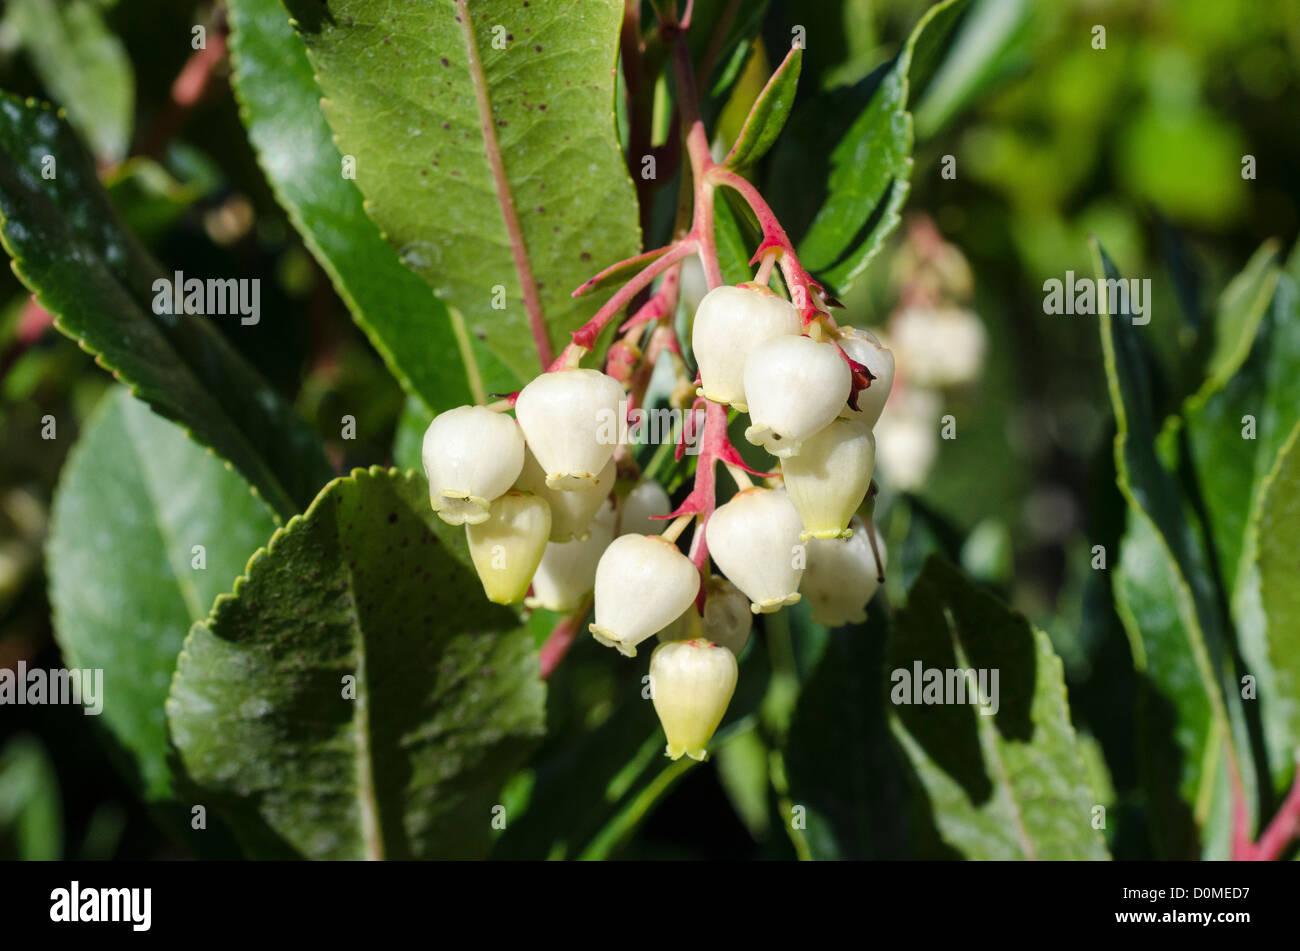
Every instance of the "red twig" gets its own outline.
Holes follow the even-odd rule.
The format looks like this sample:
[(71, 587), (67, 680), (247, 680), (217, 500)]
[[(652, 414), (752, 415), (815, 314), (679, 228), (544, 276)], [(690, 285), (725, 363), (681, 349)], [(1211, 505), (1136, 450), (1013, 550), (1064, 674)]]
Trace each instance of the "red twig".
[[(1276, 861), (1285, 849), (1300, 833), (1300, 756), (1298, 756), (1292, 788), (1273, 819), (1260, 837), (1257, 843), (1251, 844), (1247, 838), (1240, 842), (1237, 832), (1238, 803), (1234, 801), (1234, 837), (1233, 858), (1239, 860)], [(1240, 807), (1240, 816), (1244, 819), (1244, 801)], [(1234, 790), (1234, 800), (1238, 797)]]
[(560, 621), (552, 631), (539, 651), (540, 675), (544, 681), (549, 678), (572, 645), (590, 610), (591, 602), (590, 596), (577, 611)]

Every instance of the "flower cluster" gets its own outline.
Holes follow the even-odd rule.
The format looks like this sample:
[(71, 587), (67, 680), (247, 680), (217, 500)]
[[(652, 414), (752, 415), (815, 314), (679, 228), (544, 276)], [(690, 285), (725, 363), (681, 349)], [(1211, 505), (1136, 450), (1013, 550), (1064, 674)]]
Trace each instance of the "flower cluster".
[[(462, 406), (436, 417), (426, 434), (422, 452), (433, 509), (448, 523), (465, 525), (470, 554), (489, 599), (567, 613), (540, 652), (543, 677), (550, 673), (591, 611), (589, 631), (596, 641), (631, 658), (651, 636), (659, 639), (649, 664), (651, 697), (666, 735), (668, 756), (701, 759), (731, 700), (755, 618), (808, 598), (814, 621), (832, 626), (865, 619), (865, 607), (884, 577), (883, 546), (869, 515), (859, 515), (873, 490), (876, 443), (873, 432), (894, 383), (894, 356), (871, 332), (837, 324), (830, 312), (837, 304), (800, 264), (795, 248), (760, 193), (728, 161), (715, 162), (695, 106), (688, 53), (677, 27), (671, 33), (685, 148), (690, 163), (672, 243), (606, 269), (573, 292), (578, 297), (632, 273), (541, 375), (493, 406)], [(609, 438), (609, 421), (639, 411), (664, 358), (672, 365), (671, 403), (685, 412), (676, 428), (677, 453), (666, 465), (695, 463), (692, 486), (675, 508), (663, 485), (643, 473), (631, 443)], [(752, 280), (731, 286), (723, 282), (714, 229), (714, 195), (725, 187), (746, 202), (762, 232)], [(693, 379), (675, 329), (683, 264), (697, 256), (708, 288), (693, 314), (689, 347), (698, 373)], [(580, 367), (614, 317), (625, 309), (630, 313), (607, 352), (604, 372)], [(734, 422), (749, 443), (766, 451), (775, 472), (750, 469), (728, 437)], [(735, 495), (719, 506), (716, 472), (719, 462), (737, 484)], [(647, 460), (652, 476), (666, 455)], [(544, 332), (538, 340), (539, 354), (550, 352)]]
[[(424, 434), (423, 459), (433, 509), (446, 523), (465, 526), (469, 551), (487, 597), (494, 602), (584, 614), (593, 603), (592, 637), (631, 658), (649, 637), (659, 636), (650, 667), (653, 701), (667, 735), (669, 756), (701, 757), (731, 698), (754, 618), (808, 597), (816, 622), (836, 625), (860, 619), (880, 580), (882, 544), (858, 513), (870, 491), (875, 452), (872, 429), (883, 407), (893, 375), (893, 356), (867, 331), (816, 320), (806, 326), (796, 306), (761, 283), (715, 287), (698, 305), (690, 338), (698, 367), (698, 401), (708, 406), (695, 489), (675, 512), (663, 487), (654, 480), (616, 477), (637, 470), (628, 450), (604, 437), (601, 422), (628, 405), (629, 391), (614, 375), (573, 365), (582, 351), (572, 351), (510, 398), (492, 406), (464, 406), (439, 414)], [(727, 408), (749, 414), (744, 438), (769, 452), (779, 468), (757, 486), (727, 436)], [(715, 505), (714, 466), (721, 461), (736, 480), (738, 492), (725, 504)], [(698, 523), (689, 554), (679, 548), (678, 537), (690, 523)]]

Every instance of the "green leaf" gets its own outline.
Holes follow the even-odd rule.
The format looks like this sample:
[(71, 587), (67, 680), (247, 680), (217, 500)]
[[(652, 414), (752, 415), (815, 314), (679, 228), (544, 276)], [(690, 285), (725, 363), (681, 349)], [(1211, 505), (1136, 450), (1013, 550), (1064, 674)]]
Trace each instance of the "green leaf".
[(448, 0), (397, 7), (378, 0), (289, 0), (287, 5), (305, 42), (325, 98), (323, 108), (343, 153), (356, 157), (356, 176), (370, 213), (405, 263), (431, 284), (441, 299), (464, 316), (468, 331), (522, 381), (531, 378), (554, 350), (597, 309), (600, 300), (569, 294), (601, 267), (637, 253), (639, 240), (634, 191), (616, 138), (613, 110), (614, 70), (624, 4), (615, 0), (523, 5), (513, 0), (481, 0)]
[(102, 400), (69, 457), (55, 497), (46, 556), (56, 637), (69, 667), (104, 670), (103, 721), (133, 758), (137, 783), (148, 800), (172, 799), (176, 793), (163, 706), (182, 643), (191, 625), (205, 618), (216, 596), (224, 592), (275, 527), (271, 514), (240, 476), (122, 388), (115, 388)]
[[(1101, 333), (1109, 390), (1117, 424), (1115, 451), (1118, 485), (1129, 506), (1129, 520), (1114, 580), (1117, 603), (1143, 683), (1141, 735), (1157, 840), (1166, 855), (1190, 859), (1195, 853), (1194, 829), (1217, 819), (1206, 848), (1217, 855), (1225, 849), (1228, 779), (1236, 771), (1250, 795), (1253, 777), (1235, 673), (1223, 627), (1209, 558), (1194, 518), (1176, 483), (1157, 455), (1158, 428), (1145, 358), (1131, 314), (1102, 315)], [(1112, 262), (1094, 239), (1093, 250), (1099, 281), (1121, 279)], [(1104, 311), (1106, 295), (1098, 295)]]
[[(1296, 582), (1300, 574), (1300, 447), (1300, 425), (1299, 421), (1291, 432), (1274, 468), (1262, 488), (1264, 499), (1259, 523), (1258, 562), (1262, 607), (1267, 620), (1267, 650), (1272, 669), (1272, 708), (1276, 716), (1287, 728), (1284, 735), (1292, 747), (1277, 750), (1279, 757), (1295, 749), (1300, 732), (1300, 586)], [(1278, 773), (1290, 773), (1284, 758), (1279, 765)]]
[[(1212, 377), (1201, 391), (1187, 401), (1185, 412), (1189, 454), (1203, 500), (1242, 655), (1258, 684), (1258, 698), (1273, 780), (1281, 786), (1291, 774), (1294, 748), (1300, 743), (1300, 725), (1289, 711), (1300, 698), (1277, 683), (1272, 659), (1274, 637), (1287, 640), (1289, 632), (1269, 624), (1261, 599), (1258, 549), (1261, 538), (1286, 538), (1288, 529), (1264, 518), (1265, 494), (1284, 447), (1300, 420), (1300, 292), (1293, 277), (1275, 274), (1265, 282), (1274, 289), (1271, 304), (1257, 321), (1248, 321), (1254, 341), (1234, 375), (1222, 382)], [(1220, 331), (1242, 322), (1219, 318)], [(1281, 652), (1283, 666), (1290, 664), (1290, 656)], [(1229, 286), (1241, 286), (1240, 277)]]
[(888, 689), (885, 667), (886, 624), (883, 604), (878, 601), (869, 607), (867, 623), (832, 631), (825, 652), (798, 697), (785, 749), (790, 801), (806, 810), (806, 838), (812, 857), (821, 860), (860, 859), (896, 859), (913, 857), (917, 845), (907, 820), (915, 798), (906, 785), (907, 764), (892, 742), (886, 711)]
[(1280, 272), (1277, 266), (1278, 244), (1275, 239), (1266, 242), (1257, 250), (1241, 273), (1236, 276), (1223, 292), (1217, 313), (1215, 349), (1210, 358), (1208, 388), (1220, 388), (1237, 371), (1248, 355), (1256, 338), (1258, 326), (1271, 300)]
[(740, 170), (752, 165), (762, 158), (776, 141), (793, 107), (803, 55), (802, 47), (794, 46), (772, 76), (753, 105), (736, 141), (724, 162), (729, 168)]
[[(936, 555), (929, 559), (890, 631), (886, 665), (891, 678), (889, 716), (893, 733), (907, 755), (933, 807), (935, 824), (944, 841), (969, 859), (1108, 859), (1104, 840), (1093, 824), (1097, 795), (1092, 791), (1069, 712), (1061, 664), (1047, 637)], [(950, 685), (953, 671), (987, 671), (984, 687), (995, 703), (980, 707), (951, 694), (944, 703), (915, 702), (930, 678), (916, 682), (917, 665), (922, 671), (939, 670)]]
[(361, 192), (343, 173), (342, 160), (320, 108), (321, 94), (301, 39), (296, 35), (280, 0), (231, 0), (227, 5), (231, 29), (232, 80), (248, 135), (276, 197), (356, 319), (405, 391), (439, 410), (476, 401), (470, 382), (477, 372), (463, 328), (427, 284), (405, 267), (365, 213)]
[[(953, 42), (949, 52), (936, 67), (928, 83), (919, 82), (915, 71), (912, 80), (925, 88), (915, 109), (916, 130), (921, 139), (928, 139), (972, 102), (1000, 76), (1014, 68), (1019, 60), (1024, 59), (1024, 47), (1030, 42), (1033, 5), (1027, 0), (976, 0)], [(916, 59), (922, 59), (919, 50)]]
[(897, 57), (880, 79), (869, 102), (831, 153), (828, 194), (798, 246), (802, 263), (835, 291), (842, 293), (863, 270), (899, 222), (899, 212), (909, 190), (912, 167), (913, 128), (908, 106), (910, 60), (921, 36), (932, 31), (937, 38), (950, 29), (962, 7), (963, 0), (946, 0), (931, 7), (917, 24)]
[(46, 90), (67, 112), (70, 122), (88, 142), (97, 159), (112, 163), (125, 157), (131, 140), (135, 101), (135, 79), (126, 48), (105, 23), (96, 3), (91, 0), (11, 0), (6, 24), (10, 26)]
[[(307, 505), (332, 473), (317, 438), (210, 322), (214, 320), (243, 320), (236, 316), (159, 315), (152, 312), (155, 282), (170, 278), (123, 227), (96, 179), (94, 161), (52, 109), (0, 95), (0, 238), (13, 260), (14, 271), (55, 319), (57, 328), (71, 337), (160, 414), (183, 425), (199, 441), (233, 463), (282, 518)], [(54, 168), (55, 178), (42, 177), (42, 168)]]
[(322, 858), (464, 858), (484, 855), (491, 844), (492, 808), (508, 776), (519, 766), (543, 728), (545, 691), (531, 639), (512, 612), (486, 603), (468, 560), (462, 532), (443, 524), (429, 509), (426, 488), (418, 476), (373, 468), (331, 482), (303, 516), (296, 517), (256, 554), (231, 594), (218, 599), (210, 618), (191, 629), (166, 706), (172, 735), (188, 774), (216, 797), (251, 854)]

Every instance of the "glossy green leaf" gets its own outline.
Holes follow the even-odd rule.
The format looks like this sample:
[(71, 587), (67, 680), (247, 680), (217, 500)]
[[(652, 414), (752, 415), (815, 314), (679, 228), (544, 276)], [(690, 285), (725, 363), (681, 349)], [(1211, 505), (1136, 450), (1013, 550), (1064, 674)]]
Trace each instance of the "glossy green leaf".
[(1248, 355), (1256, 339), (1258, 326), (1271, 300), (1280, 272), (1277, 263), (1278, 243), (1270, 239), (1257, 250), (1241, 273), (1232, 280), (1223, 292), (1217, 312), (1215, 349), (1210, 358), (1208, 388), (1220, 388), (1236, 372)]
[(953, 26), (964, 0), (946, 0), (931, 7), (918, 23), (891, 66), (881, 76), (870, 101), (832, 151), (828, 194), (798, 246), (801, 262), (831, 288), (842, 293), (863, 270), (899, 222), (901, 208), (910, 187), (913, 136), (912, 119), (908, 110), (909, 76), (912, 55), (922, 35), (932, 31), (938, 37)]
[[(318, 441), (292, 409), (226, 341), (212, 320), (241, 321), (241, 316), (158, 315), (152, 312), (156, 281), (171, 279), (123, 227), (96, 179), (94, 161), (51, 108), (0, 95), (0, 234), (16, 273), (55, 318), (58, 329), (75, 339), (158, 413), (183, 425), (195, 438), (234, 464), (278, 514), (284, 518), (306, 506), (331, 474)], [(256, 332), (256, 325), (241, 326), (243, 332)]]
[[(1300, 734), (1300, 584), (1296, 584), (1300, 576), (1300, 425), (1299, 421), (1292, 431), (1262, 489), (1263, 500), (1258, 529), (1258, 566), (1262, 606), (1267, 622), (1267, 650), (1271, 666), (1273, 713), (1286, 727), (1284, 735), (1294, 752)], [(1293, 764), (1281, 759), (1278, 772), (1285, 775)], [(1283, 743), (1276, 753), (1282, 758), (1288, 751)]]
[(343, 175), (343, 161), (319, 106), (321, 96), (302, 40), (296, 35), (280, 0), (231, 0), (227, 5), (231, 28), (232, 82), (250, 138), (275, 195), (357, 321), (407, 393), (440, 410), (475, 401), (466, 367), (474, 361), (462, 327), (459, 341), (453, 316), (426, 283), (404, 266), (364, 211), (361, 193), (353, 180)]
[[(1177, 485), (1157, 454), (1158, 425), (1140, 332), (1128, 314), (1102, 315), (1101, 334), (1110, 395), (1117, 422), (1115, 449), (1118, 485), (1129, 506), (1128, 527), (1113, 578), (1117, 603), (1143, 683), (1141, 735), (1149, 794), (1155, 805), (1153, 829), (1164, 854), (1189, 859), (1197, 854), (1197, 827), (1205, 827), (1215, 816), (1215, 835), (1203, 842), (1211, 854), (1224, 854), (1227, 777), (1237, 771), (1248, 793), (1253, 793), (1253, 777), (1233, 662), (1227, 644), (1209, 559), (1198, 526)], [(1093, 247), (1099, 281), (1121, 277), (1095, 239)]]
[(752, 107), (739, 136), (724, 162), (730, 168), (742, 170), (760, 160), (776, 141), (793, 107), (802, 61), (803, 47), (794, 46), (764, 87)]
[(906, 762), (892, 742), (887, 714), (888, 685), (885, 667), (886, 626), (883, 598), (869, 606), (867, 622), (831, 632), (825, 652), (798, 697), (785, 750), (790, 802), (805, 811), (806, 839), (812, 857), (823, 860), (915, 857), (917, 845), (909, 820), (914, 798), (906, 784)]
[[(1071, 722), (1061, 663), (1046, 636), (936, 555), (928, 561), (891, 629), (885, 664), (890, 676), (888, 713), (892, 731), (910, 761), (933, 808), (935, 825), (944, 842), (969, 859), (1108, 859), (1103, 837), (1094, 825), (1096, 800)], [(954, 691), (961, 678), (950, 671), (985, 671), (981, 688), (992, 702), (987, 705), (972, 703), (976, 687), (963, 697)], [(942, 702), (924, 702), (929, 670), (937, 670), (953, 693), (940, 696)]]
[[(1185, 413), (1189, 452), (1204, 504), (1242, 656), (1258, 683), (1257, 692), (1272, 777), (1278, 786), (1286, 782), (1292, 769), (1292, 751), (1300, 741), (1300, 728), (1295, 712), (1300, 695), (1277, 682), (1274, 655), (1285, 668), (1292, 664), (1291, 651), (1274, 647), (1275, 638), (1285, 644), (1291, 632), (1268, 623), (1261, 598), (1258, 548), (1263, 539), (1287, 538), (1288, 527), (1264, 518), (1265, 491), (1280, 462), (1280, 454), (1300, 420), (1300, 294), (1294, 279), (1274, 271), (1272, 278), (1250, 280), (1249, 286), (1269, 285), (1274, 291), (1270, 305), (1258, 319), (1246, 321), (1254, 340), (1234, 374), (1224, 382), (1212, 377), (1197, 395), (1188, 400)], [(1218, 319), (1220, 333), (1242, 321)], [(1243, 285), (1243, 278), (1237, 278), (1230, 287)]]
[(919, 137), (928, 139), (973, 101), (999, 76), (1014, 68), (1018, 60), (1025, 59), (1025, 48), (1031, 40), (1029, 28), (1034, 6), (1027, 0), (976, 0), (953, 40), (950, 51), (937, 65), (915, 108), (916, 131)]
[(71, 123), (89, 144), (97, 159), (105, 163), (124, 159), (131, 141), (135, 102), (135, 76), (125, 47), (104, 21), (99, 4), (90, 0), (10, 0), (6, 23), (51, 97), (66, 110)]
[(69, 457), (55, 499), (46, 557), (55, 632), (68, 667), (102, 669), (104, 681), (102, 720), (133, 758), (138, 785), (149, 800), (165, 800), (176, 794), (163, 706), (182, 643), (191, 625), (206, 618), (216, 596), (228, 590), (253, 553), (275, 529), (272, 514), (237, 473), (120, 387), (106, 395)]
[(544, 727), (544, 689), (531, 639), (511, 611), (487, 604), (469, 562), (461, 530), (444, 525), (429, 509), (425, 483), (413, 474), (371, 468), (331, 482), (303, 516), (296, 517), (253, 557), (246, 572), (187, 637), (167, 704), (171, 732), (188, 774), (215, 797), (251, 854), (338, 858), (464, 858), (484, 855), (491, 844), (493, 811), (506, 778), (520, 765)]
[(540, 370), (538, 336), (545, 336), (544, 350), (553, 353), (601, 302), (570, 293), (601, 268), (637, 253), (639, 239), (634, 191), (616, 138), (613, 113), (614, 71), (623, 5), (615, 0), (521, 4), (512, 0), (451, 0), (396, 6), (376, 0), (289, 0), (288, 7), (305, 42), (325, 99), (322, 107), (343, 153), (356, 158), (356, 178), (370, 213), (405, 264), (430, 283), (441, 299), (463, 315), (469, 332), (522, 381)]

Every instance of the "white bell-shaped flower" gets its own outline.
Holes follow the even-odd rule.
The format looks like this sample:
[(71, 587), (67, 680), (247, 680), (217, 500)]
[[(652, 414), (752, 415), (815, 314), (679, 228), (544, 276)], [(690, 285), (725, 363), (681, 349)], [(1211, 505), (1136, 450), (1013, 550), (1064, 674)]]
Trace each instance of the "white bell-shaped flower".
[(750, 600), (752, 613), (772, 613), (799, 600), (798, 589), (806, 554), (800, 539), (803, 524), (784, 490), (752, 488), (739, 493), (727, 503), (717, 508), (706, 524), (706, 539), (710, 553), (720, 569)]
[(623, 501), (619, 517), (618, 531), (620, 535), (633, 533), (640, 534), (656, 534), (663, 530), (664, 522), (651, 516), (667, 516), (671, 511), (671, 503), (666, 491), (657, 481), (645, 480), (635, 486)]
[(884, 408), (892, 388), (895, 370), (894, 354), (871, 332), (854, 327), (841, 325), (839, 329), (841, 334), (837, 341), (845, 353), (855, 361), (867, 367), (873, 378), (869, 386), (858, 393), (858, 407), (856, 411), (846, 405), (841, 410), (840, 415), (863, 422), (869, 427), (874, 427)]
[(658, 536), (624, 535), (614, 540), (606, 549), (597, 566), (595, 584), (595, 616), (589, 630), (600, 644), (615, 647), (626, 656), (635, 656), (637, 644), (674, 622), (694, 601), (699, 589), (699, 574), (694, 564), (670, 542)]
[(597, 479), (612, 456), (623, 429), (619, 415), (624, 393), (622, 386), (610, 376), (592, 369), (571, 369), (541, 374), (526, 385), (517, 397), (515, 408), (517, 417), (528, 445), (546, 474), (547, 485), (553, 489), (576, 490)]
[[(865, 621), (867, 604), (880, 586), (878, 571), (867, 528), (860, 518), (855, 517), (852, 522), (853, 534), (848, 538), (813, 540), (808, 543), (807, 566), (801, 587), (811, 606), (813, 622), (833, 627)], [(877, 546), (880, 553), (880, 573), (885, 568), (885, 545), (873, 526)]]
[(614, 515), (612, 504), (606, 502), (591, 521), (589, 533), (585, 539), (562, 542), (549, 542), (532, 580), (532, 593), (525, 601), (526, 606), (564, 612), (576, 610), (594, 589), (596, 570), (600, 557), (613, 539)]
[(754, 349), (746, 362), (745, 383), (752, 423), (744, 433), (750, 443), (763, 446), (771, 454), (782, 458), (798, 453), (803, 442), (837, 417), (851, 392), (852, 375), (848, 364), (833, 344), (815, 341), (805, 336), (785, 336), (769, 340)]
[(489, 600), (501, 604), (513, 604), (522, 601), (545, 550), (550, 529), (550, 513), (545, 501), (534, 494), (511, 490), (492, 503), (487, 521), (467, 525), (467, 541), (473, 563)]
[(737, 662), (733, 651), (704, 639), (694, 639), (659, 644), (650, 658), (651, 698), (667, 739), (666, 754), (676, 761), (684, 754), (696, 760), (705, 760), (707, 745), (724, 715), (734, 692), (738, 676)]
[(596, 478), (568, 491), (548, 486), (546, 475), (530, 449), (525, 454), (525, 462), (514, 487), (537, 495), (546, 501), (551, 513), (551, 525), (550, 542), (564, 542), (586, 538), (594, 515), (610, 495), (616, 479), (616, 465), (611, 457)]
[(896, 489), (912, 491), (922, 485), (937, 456), (942, 408), (942, 396), (936, 391), (909, 386), (901, 391), (887, 406), (874, 431), (877, 441), (877, 463), (885, 479)]
[(781, 460), (781, 469), (786, 491), (803, 524), (802, 538), (834, 538), (849, 535), (849, 521), (865, 498), (869, 488), (875, 463), (875, 440), (870, 429), (862, 422), (840, 418), (806, 440), (798, 454)]
[(891, 342), (907, 371), (908, 383), (918, 386), (935, 388), (964, 385), (976, 379), (981, 371), (987, 346), (987, 335), (983, 323), (973, 311), (958, 307), (913, 306), (897, 315), (890, 323)]
[(518, 423), (509, 416), (494, 412), (482, 406), (461, 406), (439, 414), (427, 427), (422, 446), (422, 462), (429, 484), (431, 506), (443, 521), (454, 525), (483, 522), (487, 519), (490, 504), (510, 488), (519, 474), (524, 460), (524, 438)]
[(743, 412), (748, 410), (745, 387), (745, 368), (748, 355), (758, 345), (776, 336), (797, 335), (801, 328), (800, 316), (794, 305), (768, 288), (753, 282), (734, 286), (721, 286), (710, 291), (700, 303), (692, 326), (692, 349), (699, 369), (701, 385), (697, 392), (711, 401), (731, 405)]

